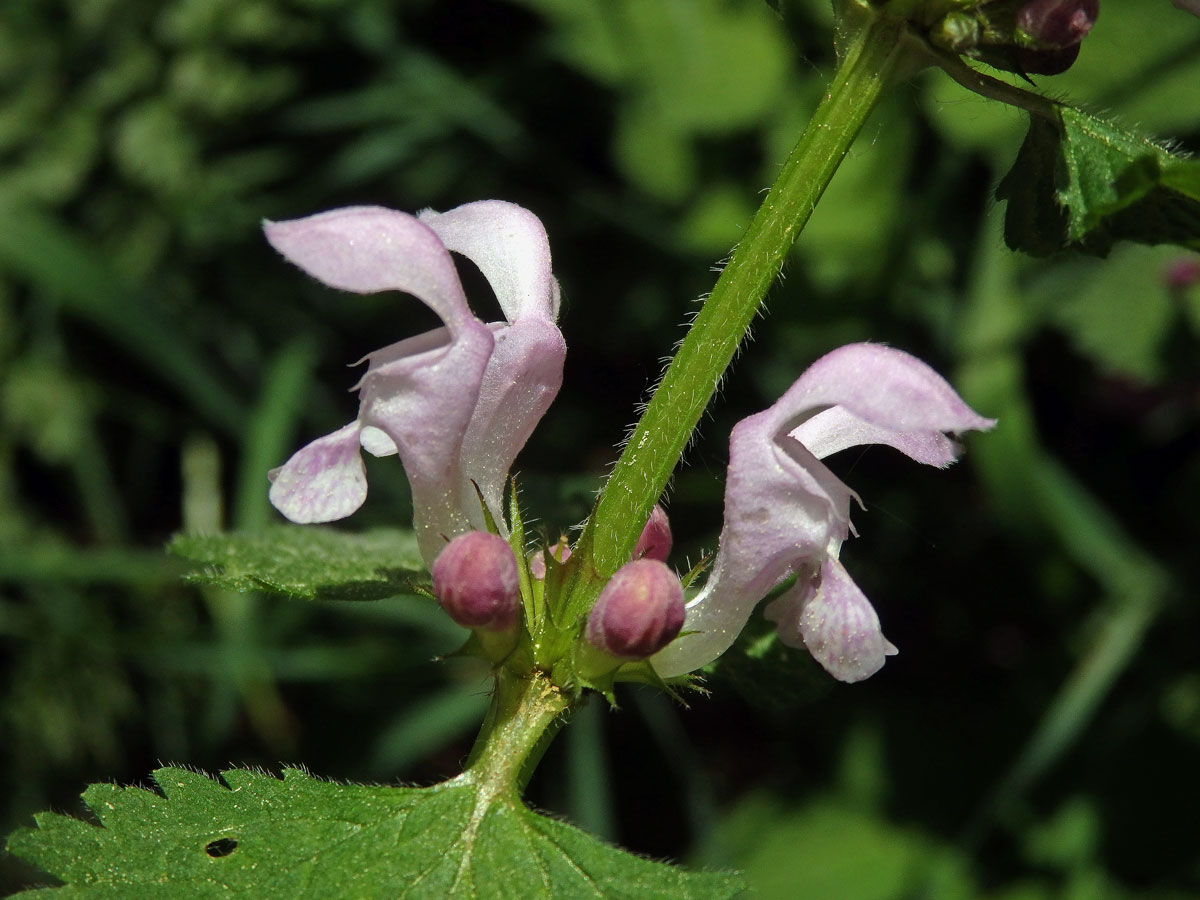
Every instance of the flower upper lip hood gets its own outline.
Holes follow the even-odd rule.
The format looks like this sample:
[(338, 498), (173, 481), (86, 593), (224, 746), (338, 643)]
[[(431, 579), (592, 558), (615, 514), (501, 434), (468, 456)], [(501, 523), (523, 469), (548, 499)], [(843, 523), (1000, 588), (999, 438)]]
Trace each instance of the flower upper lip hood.
[(515, 458), (561, 389), (566, 346), (556, 322), (560, 307), (560, 289), (552, 274), (550, 251), (545, 229), (534, 214), (514, 204), (497, 201), (479, 201), (440, 214), (427, 209), (418, 219), (431, 228), (449, 250), (463, 254), (477, 265), (491, 285), (508, 323), (494, 324), (495, 343), (464, 438), (459, 490), (471, 506), (473, 528), (484, 527), (472, 484), (477, 485), (499, 526), (503, 527), (502, 505), (504, 484)]
[[(560, 303), (545, 230), (535, 215), (514, 204), (495, 200), (471, 203), (443, 213), (426, 211), (417, 216), (379, 207), (347, 207), (296, 220), (265, 223), (267, 240), (287, 259), (330, 287), (361, 293), (397, 290), (415, 295), (440, 317), (444, 326), (385, 347), (364, 357), (369, 367), (357, 386), (361, 401), (356, 421), (298, 450), (284, 466), (272, 472), (271, 502), (288, 518), (299, 523), (328, 522), (350, 515), (364, 502), (367, 487), (359, 445), (376, 456), (399, 454), (412, 488), (415, 528), (423, 556), (431, 566), (446, 539), (485, 524), (475, 485), (499, 524), (504, 481), (511, 464), (560, 388), (566, 347), (555, 323)], [(485, 325), (470, 311), (450, 251), (461, 253), (478, 265), (496, 295), (507, 321)]]
[(837, 560), (841, 545), (851, 532), (850, 502), (858, 497), (819, 460), (839, 450), (862, 444), (888, 444), (921, 463), (943, 467), (954, 461), (958, 447), (946, 434), (989, 428), (996, 423), (973, 412), (942, 377), (917, 358), (883, 345), (862, 343), (842, 347), (814, 362), (773, 406), (738, 423), (732, 431), (725, 497), (725, 520), (714, 565), (705, 587), (689, 605), (681, 636), (651, 659), (655, 668), (664, 678), (689, 672), (712, 661), (731, 645), (761, 598), (788, 576), (797, 575), (796, 584), (769, 605), (766, 615), (778, 624), (780, 640), (792, 646), (806, 647), (829, 672), (843, 681), (857, 681), (872, 675), (895, 650), (883, 637), (874, 609)]

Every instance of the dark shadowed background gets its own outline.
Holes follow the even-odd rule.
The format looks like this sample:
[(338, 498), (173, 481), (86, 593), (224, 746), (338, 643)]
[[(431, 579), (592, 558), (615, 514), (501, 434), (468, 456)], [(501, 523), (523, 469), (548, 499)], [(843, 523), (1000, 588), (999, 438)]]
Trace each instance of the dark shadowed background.
[[(816, 103), (832, 63), (830, 14), (823, 0), (784, 0), (781, 17), (762, 0), (6, 0), (0, 11), (0, 797), (0, 831), (26, 824), (42, 808), (82, 812), (77, 796), (90, 781), (139, 782), (162, 760), (205, 768), (302, 762), (322, 777), (421, 784), (457, 772), (486, 703), (487, 679), (471, 666), (431, 661), (461, 638), (436, 607), (418, 598), (309, 606), (186, 586), (162, 546), (178, 530), (256, 529), (278, 518), (266, 501), (266, 469), (354, 416), (352, 360), (430, 325), (430, 315), (410, 297), (337, 295), (284, 264), (262, 240), (258, 223), (361, 202), (413, 211), (496, 197), (526, 205), (545, 221), (565, 299), (561, 324), (569, 346), (565, 389), (518, 462), (527, 509), (551, 538), (583, 518), (635, 409)], [(867, 503), (841, 558), (873, 600), (900, 655), (863, 685), (835, 684), (804, 655), (743, 643), (685, 711), (659, 695), (626, 690), (616, 714), (593, 702), (557, 741), (531, 788), (531, 801), (646, 855), (747, 869), (762, 898), (1185, 898), (1200, 892), (1195, 809), (1200, 796), (1200, 675), (1196, 508), (1200, 493), (1200, 256), (1177, 249), (1119, 245), (1108, 259), (1018, 257), (1004, 248), (994, 187), (1016, 155), (1026, 119), (929, 72), (892, 91), (872, 118), (798, 245), (669, 494), (680, 570), (716, 546), (729, 427), (766, 406), (819, 354), (851, 340), (885, 341), (929, 360), (999, 429), (969, 438), (965, 460), (945, 473), (919, 467), (885, 447), (844, 452), (831, 463)], [(1200, 22), (1162, 0), (1108, 0), (1075, 68), (1039, 85), (1190, 149), (1200, 148)], [(389, 459), (370, 462), (371, 497), (345, 529), (410, 521), (402, 469)], [(484, 280), (462, 266), (477, 314), (498, 317)], [(0, 891), (16, 890), (33, 873), (1, 858)]]

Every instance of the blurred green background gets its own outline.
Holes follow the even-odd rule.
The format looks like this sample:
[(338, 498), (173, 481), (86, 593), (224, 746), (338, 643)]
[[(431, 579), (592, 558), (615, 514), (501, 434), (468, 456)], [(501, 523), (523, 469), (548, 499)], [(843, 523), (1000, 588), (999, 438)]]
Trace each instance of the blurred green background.
[[(461, 637), (427, 600), (305, 606), (184, 586), (162, 545), (177, 530), (256, 529), (277, 518), (266, 502), (265, 470), (354, 415), (349, 362), (430, 322), (411, 298), (337, 295), (289, 268), (262, 241), (258, 222), (359, 202), (412, 210), (498, 196), (530, 207), (546, 222), (565, 299), (566, 387), (519, 462), (528, 510), (551, 536), (582, 518), (638, 403), (815, 105), (833, 61), (827, 2), (688, 0), (6, 0), (0, 11), (0, 797), (4, 833), (46, 808), (79, 812), (78, 794), (89, 781), (139, 782), (161, 759), (206, 768), (303, 762), (323, 777), (422, 783), (457, 771), (486, 702), (487, 681), (477, 668), (430, 661)], [(1021, 898), (1183, 898), (1200, 894), (1200, 674), (1196, 515), (1200, 489), (1200, 256), (1171, 248), (1119, 247), (1108, 260), (1018, 258), (1004, 249), (993, 190), (1022, 140), (1024, 118), (929, 72), (892, 91), (866, 127), (789, 262), (670, 494), (680, 568), (716, 545), (729, 426), (770, 403), (816, 356), (847, 340), (885, 340), (929, 360), (1000, 428), (971, 438), (965, 460), (947, 472), (923, 470), (885, 448), (846, 452), (831, 462), (868, 504), (841, 558), (875, 602), (899, 656), (863, 685), (834, 684), (804, 656), (746, 641), (685, 712), (662, 697), (629, 690), (615, 715), (592, 703), (556, 743), (531, 788), (531, 801), (644, 854), (747, 869), (761, 899)], [(1161, 0), (1108, 0), (1075, 68), (1040, 85), (1194, 151), (1200, 146), (1200, 22)], [(405, 479), (393, 459), (371, 462), (371, 498), (346, 527), (407, 523)], [(10, 857), (0, 858), (0, 893), (16, 889), (34, 874)], [(464, 272), (481, 316), (496, 317), (481, 276)]]

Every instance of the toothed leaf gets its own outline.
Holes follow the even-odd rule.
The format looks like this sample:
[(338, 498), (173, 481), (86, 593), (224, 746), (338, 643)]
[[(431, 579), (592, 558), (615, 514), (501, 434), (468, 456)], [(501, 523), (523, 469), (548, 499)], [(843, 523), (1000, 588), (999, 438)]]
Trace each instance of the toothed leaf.
[(1173, 244), (1200, 250), (1200, 161), (1175, 154), (1142, 136), (1127, 132), (1107, 121), (1066, 106), (1056, 108), (1056, 121), (1034, 118), (1013, 168), (998, 186), (997, 197), (1008, 202), (1004, 234), (1010, 248), (1042, 256), (1068, 248), (1103, 257), (1118, 239), (1150, 244)]
[(169, 551), (203, 567), (186, 577), (189, 581), (214, 585), (238, 592), (262, 591), (305, 600), (374, 600), (412, 592), (412, 585), (429, 581), (413, 532), (397, 529), (378, 529), (357, 534), (323, 527), (278, 525), (259, 532), (210, 535), (179, 534), (171, 542)]
[(478, 786), (460, 779), (424, 789), (337, 784), (317, 779), (297, 769), (286, 770), (282, 780), (258, 771), (234, 770), (222, 773), (224, 784), (189, 770), (171, 767), (153, 773), (160, 793), (143, 788), (93, 784), (83, 796), (100, 825), (49, 812), (36, 817), (37, 827), (17, 830), (7, 848), (63, 881), (65, 886), (23, 894), (62, 898), (164, 897), (311, 900), (331, 898), (430, 900), (560, 900), (728, 900), (742, 889), (741, 879), (727, 873), (695, 873), (638, 857), (605, 844), (564, 823), (534, 813), (509, 799), (482, 796)]

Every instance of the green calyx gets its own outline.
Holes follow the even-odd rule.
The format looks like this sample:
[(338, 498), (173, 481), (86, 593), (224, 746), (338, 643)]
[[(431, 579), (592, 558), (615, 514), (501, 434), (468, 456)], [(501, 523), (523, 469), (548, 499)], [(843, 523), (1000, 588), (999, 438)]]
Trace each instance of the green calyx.
[[(579, 578), (579, 568), (570, 564), (580, 554), (581, 542), (570, 548), (564, 535), (557, 542), (528, 551), (526, 531), (515, 484), (511, 485), (508, 509), (508, 541), (516, 560), (521, 598), (522, 615), (512, 629), (503, 630), (475, 629), (454, 655), (479, 657), (489, 664), (498, 680), (542, 678), (561, 692), (570, 704), (580, 702), (586, 690), (596, 690), (613, 702), (612, 688), (616, 681), (655, 683), (669, 690), (645, 660), (620, 659), (592, 646), (584, 637), (588, 609), (571, 611), (567, 602)], [(489, 532), (501, 534), (500, 526), (484, 508)]]

